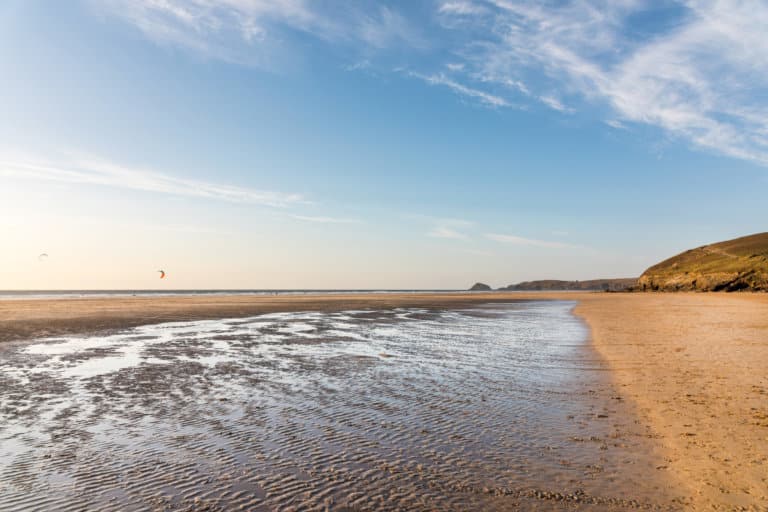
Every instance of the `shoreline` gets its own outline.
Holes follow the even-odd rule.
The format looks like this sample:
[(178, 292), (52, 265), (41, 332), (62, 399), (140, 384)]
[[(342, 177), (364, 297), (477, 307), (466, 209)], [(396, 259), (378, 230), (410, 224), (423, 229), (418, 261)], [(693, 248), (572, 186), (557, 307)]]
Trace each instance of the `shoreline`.
[(580, 292), (556, 292), (299, 295), (285, 296), (204, 296), (32, 299), (0, 301), (0, 348), (35, 338), (114, 331), (135, 326), (167, 322), (254, 316), (265, 313), (297, 311), (330, 311), (408, 307), (439, 309), (493, 303), (535, 300), (565, 300), (578, 302), (573, 311), (589, 328), (591, 345), (606, 363), (612, 381), (625, 403), (636, 412), (634, 423), (653, 434), (648, 439), (660, 462), (650, 477), (672, 483), (686, 507), (757, 510), (768, 508), (768, 313), (768, 294), (711, 294), (691, 293), (659, 294)]
[(247, 317), (267, 313), (307, 311), (335, 311), (372, 308), (420, 307), (427, 309), (468, 306), (474, 304), (556, 299), (575, 300), (575, 292), (549, 293), (541, 292), (523, 293), (519, 292), (501, 293), (414, 292), (388, 293), (350, 293), (283, 295), (188, 295), (39, 298), (11, 298), (0, 301), (0, 348), (6, 342), (15, 342), (44, 337), (89, 334), (165, 322)]

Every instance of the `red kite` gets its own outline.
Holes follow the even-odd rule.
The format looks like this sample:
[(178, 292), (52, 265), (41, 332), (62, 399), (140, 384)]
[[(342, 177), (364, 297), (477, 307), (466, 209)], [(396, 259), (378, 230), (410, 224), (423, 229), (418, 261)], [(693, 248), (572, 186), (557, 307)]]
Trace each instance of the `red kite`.
[(166, 274), (165, 273), (163, 270), (158, 270), (158, 271), (161, 275), (160, 274), (160, 279), (164, 279)]

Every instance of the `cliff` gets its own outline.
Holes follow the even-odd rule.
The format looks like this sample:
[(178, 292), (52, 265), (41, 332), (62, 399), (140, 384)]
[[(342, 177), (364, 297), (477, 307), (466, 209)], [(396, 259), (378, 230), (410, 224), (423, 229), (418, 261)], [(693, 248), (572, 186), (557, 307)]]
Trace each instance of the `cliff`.
[(707, 245), (686, 251), (650, 267), (639, 278), (636, 289), (642, 291), (768, 291), (768, 233), (760, 233), (727, 241)]
[(614, 291), (620, 291), (625, 290), (635, 285), (637, 281), (636, 278), (618, 278), (616, 279), (602, 279), (579, 281), (551, 280), (544, 280), (528, 281), (510, 285), (499, 290), (510, 291), (549, 291), (572, 290), (591, 291), (595, 290)]

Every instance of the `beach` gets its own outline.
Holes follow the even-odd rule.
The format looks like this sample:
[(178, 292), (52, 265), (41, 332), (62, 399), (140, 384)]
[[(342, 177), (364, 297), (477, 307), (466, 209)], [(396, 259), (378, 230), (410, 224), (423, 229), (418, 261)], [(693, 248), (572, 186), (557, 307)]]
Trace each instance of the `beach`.
[[(486, 302), (490, 303), (526, 299), (537, 295), (452, 293), (318, 294), (301, 294), (257, 295), (214, 295), (129, 296), (66, 298), (0, 299), (0, 348), (2, 342), (76, 333), (95, 332), (163, 322), (238, 317), (270, 313), (297, 311), (335, 311), (363, 308), (425, 307), (430, 308), (455, 307)], [(558, 295), (548, 295), (552, 299)]]
[(618, 294), (614, 297), (595, 296), (585, 297), (575, 311), (591, 326), (593, 345), (610, 367), (612, 377), (625, 397), (637, 405), (640, 420), (653, 430), (664, 458), (658, 470), (679, 480), (697, 508), (727, 510), (768, 510), (768, 294), (750, 294), (662, 293), (658, 294)]
[[(139, 499), (168, 510), (309, 508), (349, 510), (446, 509), (679, 509), (764, 510), (768, 505), (768, 394), (768, 295), (581, 293), (336, 294), (288, 296), (132, 297), (0, 300), (4, 376), (3, 412), (6, 427), (0, 447), (16, 458), (5, 469), (0, 501), (8, 509), (25, 509), (31, 501), (113, 510)], [(51, 496), (46, 490), (63, 482), (78, 490)], [(77, 452), (90, 450), (98, 465)], [(46, 430), (33, 434), (35, 423), (45, 423)], [(163, 474), (166, 487), (156, 485)]]

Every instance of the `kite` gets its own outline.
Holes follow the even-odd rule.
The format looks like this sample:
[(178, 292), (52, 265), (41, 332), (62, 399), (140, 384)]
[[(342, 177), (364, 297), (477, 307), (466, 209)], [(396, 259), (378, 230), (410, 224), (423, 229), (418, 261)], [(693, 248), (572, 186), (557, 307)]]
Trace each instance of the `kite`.
[(158, 271), (161, 275), (160, 274), (160, 279), (164, 279), (166, 274), (164, 270), (158, 270)]
[(48, 258), (48, 254), (47, 253), (43, 253), (39, 255), (38, 258), (39, 261), (43, 261), (44, 259)]

